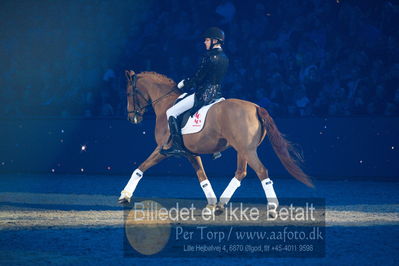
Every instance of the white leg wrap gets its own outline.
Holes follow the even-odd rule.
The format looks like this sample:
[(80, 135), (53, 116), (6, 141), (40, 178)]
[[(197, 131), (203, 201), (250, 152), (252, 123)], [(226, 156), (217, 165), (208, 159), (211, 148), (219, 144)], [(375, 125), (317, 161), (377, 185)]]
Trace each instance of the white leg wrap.
[(273, 186), (273, 182), (269, 179), (271, 178), (267, 178), (261, 181), (261, 183), (263, 188), (265, 192), (266, 197), (268, 201), (268, 205), (276, 205), (277, 208), (279, 204), (279, 203), (275, 192)]
[(125, 187), (123, 191), (131, 198), (140, 180), (143, 176), (143, 172), (137, 168), (132, 174), (130, 179), (126, 186)]
[(205, 180), (200, 183), (201, 187), (203, 190), (208, 202), (208, 204), (215, 204), (217, 203), (217, 199), (215, 194), (210, 183), (208, 179), (206, 180)]
[(224, 205), (228, 203), (230, 200), (232, 196), (238, 187), (240, 187), (240, 183), (241, 183), (236, 177), (232, 178), (230, 182), (222, 194), (220, 198), (220, 203)]

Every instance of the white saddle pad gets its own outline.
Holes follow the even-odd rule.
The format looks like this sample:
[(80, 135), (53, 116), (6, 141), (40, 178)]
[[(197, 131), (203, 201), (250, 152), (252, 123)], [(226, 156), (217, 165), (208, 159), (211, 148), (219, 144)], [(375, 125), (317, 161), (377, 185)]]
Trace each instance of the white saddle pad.
[(188, 120), (186, 124), (181, 130), (182, 135), (187, 134), (191, 134), (200, 132), (204, 126), (207, 113), (211, 106), (215, 104), (224, 100), (226, 99), (224, 98), (219, 98), (219, 99), (212, 103), (208, 105), (204, 106), (196, 113), (191, 117)]

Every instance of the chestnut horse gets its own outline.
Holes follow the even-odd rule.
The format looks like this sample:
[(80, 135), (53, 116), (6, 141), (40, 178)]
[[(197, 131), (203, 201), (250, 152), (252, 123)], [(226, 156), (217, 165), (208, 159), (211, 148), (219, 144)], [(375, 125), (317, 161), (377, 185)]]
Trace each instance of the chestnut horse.
[[(283, 165), (292, 176), (308, 186), (313, 187), (312, 181), (301, 169), (296, 162), (302, 159), (291, 145), (279, 131), (272, 118), (265, 109), (253, 103), (237, 99), (227, 99), (213, 105), (209, 110), (203, 129), (199, 133), (183, 135), (184, 146), (194, 154), (186, 157), (194, 167), (200, 183), (207, 179), (199, 154), (213, 154), (232, 147), (237, 151), (237, 168), (235, 174), (238, 183), (230, 193), (225, 193), (230, 197), (247, 173), (247, 163), (255, 171), (260, 180), (269, 180), (268, 171), (259, 159), (257, 153), (257, 149), (267, 134), (274, 150)], [(169, 132), (166, 114), (166, 110), (172, 106), (177, 98), (182, 92), (177, 89), (175, 82), (163, 75), (153, 72), (144, 72), (137, 74), (130, 70), (125, 72), (128, 81), (127, 88), (127, 100), (128, 120), (134, 124), (141, 123), (146, 107), (151, 105), (156, 115), (155, 136), (157, 146), (150, 156), (137, 168), (119, 198), (120, 203), (129, 202), (136, 187), (144, 172), (168, 157), (159, 153), (163, 145), (168, 142)], [(264, 187), (268, 202), (272, 201), (267, 194), (267, 189)], [(272, 187), (271, 197), (276, 197)]]

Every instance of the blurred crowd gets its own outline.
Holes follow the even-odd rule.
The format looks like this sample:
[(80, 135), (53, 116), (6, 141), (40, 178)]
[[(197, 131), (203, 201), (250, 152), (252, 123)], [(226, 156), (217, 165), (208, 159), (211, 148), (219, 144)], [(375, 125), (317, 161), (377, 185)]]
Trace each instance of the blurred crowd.
[[(368, 1), (320, 0), (251, 1), (228, 0), (220, 1), (190, 1), (166, 0), (153, 2), (147, 12), (142, 12), (140, 18), (122, 25), (109, 21), (102, 27), (93, 27), (94, 35), (102, 37), (96, 46), (83, 36), (77, 36), (80, 42), (63, 44), (67, 53), (64, 57), (74, 59), (68, 67), (59, 62), (51, 66), (44, 64), (37, 70), (43, 82), (35, 85), (18, 81), (15, 86), (22, 86), (21, 95), (4, 88), (15, 82), (18, 62), (10, 59), (9, 66), (2, 74), (1, 96), (9, 100), (0, 107), (1, 116), (25, 114), (28, 108), (33, 109), (33, 113), (39, 115), (70, 117), (79, 116), (87, 117), (124, 116), (126, 111), (124, 69), (132, 68), (136, 71), (154, 71), (164, 74), (178, 82), (194, 73), (200, 56), (204, 51), (201, 32), (209, 26), (218, 26), (226, 32), (225, 52), (230, 57), (230, 66), (222, 88), (225, 98), (239, 98), (254, 102), (266, 108), (275, 116), (341, 116), (358, 115), (399, 116), (399, 27), (399, 6), (391, 1)], [(98, 1), (103, 7), (94, 6), (98, 21), (107, 17), (111, 5), (106, 1)], [(98, 49), (96, 56), (86, 57), (92, 49)], [(25, 72), (23, 78), (29, 78), (30, 74)]]

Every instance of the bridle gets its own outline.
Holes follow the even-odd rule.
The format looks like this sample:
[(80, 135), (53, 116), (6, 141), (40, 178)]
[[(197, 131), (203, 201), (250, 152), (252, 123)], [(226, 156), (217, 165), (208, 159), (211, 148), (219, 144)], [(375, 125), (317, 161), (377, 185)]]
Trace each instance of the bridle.
[[(133, 107), (133, 111), (126, 110), (128, 114), (133, 113), (136, 117), (136, 115), (143, 116), (143, 113), (145, 113), (141, 111), (147, 107), (147, 106), (151, 104), (149, 100), (144, 95), (136, 86), (137, 81), (137, 77), (135, 73), (131, 76), (127, 74), (129, 86), (133, 87), (132, 88), (132, 92), (127, 92), (127, 97), (132, 97), (133, 99), (134, 106)], [(145, 106), (140, 106), (140, 101), (138, 101), (138, 96), (139, 96), (145, 100), (146, 104)]]
[[(134, 106), (132, 111), (127, 110), (128, 116), (130, 113), (134, 113), (135, 117), (138, 116), (142, 118), (147, 107), (155, 104), (173, 92), (177, 90), (176, 86), (171, 90), (164, 95), (153, 101), (150, 101), (150, 99), (147, 99), (140, 89), (138, 89), (136, 85), (137, 83), (137, 76), (133, 71), (133, 75), (131, 75), (129, 71), (126, 71), (126, 76), (128, 80), (128, 85), (132, 87), (132, 92), (127, 92), (127, 97), (132, 97), (133, 99)], [(144, 100), (146, 104), (142, 107), (139, 100), (138, 102), (138, 97), (140, 97)]]

